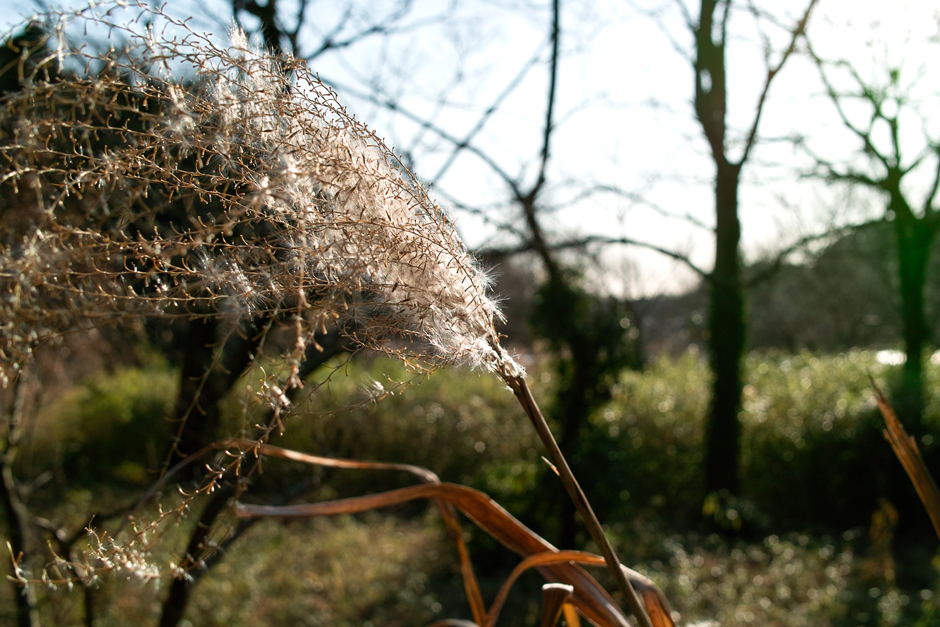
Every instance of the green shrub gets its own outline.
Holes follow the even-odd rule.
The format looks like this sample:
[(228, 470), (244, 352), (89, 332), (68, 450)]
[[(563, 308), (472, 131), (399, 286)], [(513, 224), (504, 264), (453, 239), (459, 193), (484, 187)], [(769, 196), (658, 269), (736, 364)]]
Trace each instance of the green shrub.
[[(693, 351), (677, 359), (661, 358), (642, 372), (623, 372), (613, 390), (613, 399), (594, 415), (580, 463), (591, 472), (580, 477), (603, 522), (608, 524), (626, 562), (641, 565), (659, 580), (684, 620), (720, 618), (723, 624), (746, 624), (751, 617), (779, 625), (895, 624), (934, 610), (933, 585), (907, 589), (867, 572), (892, 556), (871, 555), (864, 538), (884, 495), (905, 515), (903, 489), (917, 502), (881, 433), (880, 419), (874, 414), (868, 372), (884, 385), (898, 368), (881, 365), (867, 350), (835, 355), (756, 353), (749, 356), (742, 414), (744, 499), (735, 505), (753, 533), (784, 537), (730, 545), (688, 532), (700, 525), (705, 497), (700, 467), (703, 418), (707, 408), (710, 376), (703, 358)], [(287, 524), (266, 521), (240, 541), (200, 586), (189, 616), (193, 624), (210, 625), (261, 611), (270, 625), (306, 619), (310, 624), (412, 624), (466, 611), (448, 544), (434, 510), (419, 502), (394, 509), (403, 518), (371, 516)], [(553, 481), (532, 428), (507, 389), (492, 378), (449, 368), (400, 389), (395, 383), (414, 376), (396, 361), (356, 358), (308, 399), (272, 443), (316, 454), (417, 464), (435, 470), (443, 480), (469, 484), (485, 491), (550, 541), (556, 526), (539, 515), (545, 485)], [(156, 358), (141, 366), (95, 377), (43, 409), (32, 432), (28, 477), (55, 466), (69, 489), (56, 506), (89, 512), (93, 505), (87, 480), (112, 488), (151, 478), (173, 426), (165, 418), (171, 414), (179, 374)], [(373, 471), (328, 471), (313, 500), (368, 493), (414, 483), (411, 475)], [(491, 597), (516, 558), (467, 525), (473, 558), (486, 596)], [(272, 493), (315, 469), (272, 459), (251, 481), (254, 494)], [(117, 624), (154, 615), (161, 595), (155, 590), (137, 593), (141, 604), (115, 603), (101, 624)], [(522, 624), (538, 591), (534, 574), (510, 598), (505, 624)], [(936, 396), (927, 399), (926, 432), (919, 443), (932, 466), (937, 462), (940, 420)], [(353, 545), (365, 538), (390, 546), (395, 563), (349, 562)], [(242, 404), (253, 400), (248, 377), (228, 401), (227, 421), (243, 420)], [(554, 375), (536, 365), (530, 372), (539, 399), (550, 393)], [(932, 364), (925, 373), (931, 390), (940, 387), (940, 367)], [(123, 589), (116, 582), (101, 589), (103, 607)], [(812, 539), (841, 534), (854, 528), (846, 542)], [(377, 380), (389, 392), (373, 403)], [(332, 563), (344, 563), (342, 579), (332, 572)], [(270, 582), (252, 591), (250, 581)], [(179, 527), (182, 541), (191, 519)]]
[[(883, 385), (897, 367), (882, 366), (868, 350), (834, 355), (755, 353), (748, 356), (742, 413), (743, 445), (742, 473), (744, 497), (768, 532), (811, 530), (837, 532), (867, 524), (880, 496), (897, 499), (889, 490), (909, 491), (883, 438), (868, 379), (869, 371)], [(287, 421), (285, 435), (274, 443), (317, 454), (416, 464), (437, 472), (443, 480), (468, 484), (490, 493), (528, 523), (537, 500), (532, 496), (547, 469), (536, 435), (507, 389), (492, 377), (446, 368), (401, 388), (396, 384), (416, 376), (395, 360), (357, 359), (344, 366)], [(595, 414), (578, 462), (588, 471), (580, 478), (602, 519), (612, 524), (637, 518), (661, 521), (677, 530), (700, 522), (705, 493), (700, 471), (702, 423), (707, 407), (710, 376), (702, 356), (691, 350), (679, 359), (661, 358), (642, 372), (625, 371), (613, 389), (613, 399)], [(160, 464), (174, 426), (168, 423), (179, 375), (155, 357), (141, 366), (95, 377), (45, 408), (38, 416), (27, 464), (32, 477), (51, 467), (96, 481), (147, 482)], [(343, 471), (330, 473), (324, 497), (390, 488), (414, 482), (405, 474)], [(932, 467), (940, 460), (940, 401), (931, 395), (920, 446)], [(530, 374), (540, 398), (549, 395), (553, 373), (536, 366)], [(239, 384), (229, 402), (229, 422), (240, 419), (248, 395)], [(264, 481), (288, 481), (310, 468), (271, 462), (268, 466), (295, 469), (276, 472)], [(927, 385), (940, 387), (940, 367), (931, 364), (926, 371)], [(377, 380), (388, 393), (379, 402), (369, 400)]]
[(753, 355), (748, 362), (749, 379), (744, 394), (745, 439), (744, 482), (746, 494), (779, 526), (794, 528), (821, 528), (837, 531), (856, 526), (865, 526), (886, 488), (887, 477), (899, 466), (881, 434), (882, 420), (875, 410), (869, 375), (883, 377), (887, 370), (866, 350), (831, 356), (817, 356), (806, 352), (793, 356), (771, 355), (759, 361)]
[[(882, 434), (882, 420), (875, 409), (869, 373), (884, 387), (899, 368), (881, 365), (873, 352), (858, 350), (836, 355), (752, 353), (747, 360), (742, 412), (742, 473), (744, 501), (737, 506), (765, 531), (808, 530), (835, 532), (867, 525), (880, 497), (888, 497), (908, 516), (922, 509)], [(700, 472), (702, 424), (707, 408), (710, 376), (705, 361), (693, 350), (677, 360), (662, 358), (642, 373), (624, 372), (611, 403), (595, 416), (595, 457), (614, 461), (589, 493), (619, 521), (651, 516), (680, 528), (699, 520), (705, 496)], [(925, 422), (928, 431), (919, 444), (932, 468), (939, 468), (940, 406), (935, 395), (930, 397)], [(940, 390), (940, 368), (932, 364), (927, 370), (927, 383)], [(622, 506), (615, 506), (619, 494)]]
[[(907, 515), (920, 506), (881, 434), (881, 417), (875, 412), (869, 373), (884, 387), (899, 367), (880, 364), (873, 352), (858, 350), (836, 355), (752, 353), (747, 359), (741, 419), (743, 499), (730, 505), (756, 532), (781, 533), (791, 530), (833, 533), (867, 525), (880, 497), (888, 497)], [(453, 369), (440, 370), (425, 380), (398, 389), (396, 383), (415, 376), (395, 361), (377, 359), (352, 361), (305, 405), (305, 411), (291, 418), (278, 444), (320, 454), (416, 464), (435, 470), (445, 481), (464, 483), (485, 490), (513, 510), (525, 522), (541, 521), (543, 534), (553, 532), (538, 506), (553, 481), (540, 457), (544, 454), (525, 416), (517, 409), (510, 392), (492, 378)], [(704, 358), (693, 350), (678, 359), (661, 358), (642, 372), (624, 371), (612, 391), (612, 400), (595, 413), (576, 461), (582, 470), (581, 481), (601, 519), (611, 524), (638, 519), (657, 521), (677, 530), (699, 525), (706, 496), (700, 468), (703, 419), (707, 410), (710, 376)], [(409, 476), (384, 473), (347, 473), (330, 473), (328, 494), (351, 494), (395, 487), (414, 481)], [(940, 439), (940, 404), (931, 396), (925, 421), (928, 431), (919, 443), (930, 464), (936, 464)], [(537, 365), (531, 376), (540, 397), (549, 396), (554, 373)], [(367, 400), (376, 380), (389, 392), (379, 403)], [(928, 383), (940, 385), (940, 368), (931, 364), (926, 373)]]
[[(438, 474), (443, 481), (468, 484), (503, 498), (525, 494), (539, 468), (541, 451), (536, 434), (508, 389), (493, 377), (457, 369), (445, 368), (401, 388), (397, 384), (415, 376), (396, 361), (378, 358), (353, 361), (319, 390), (287, 422), (284, 436), (272, 441), (278, 445), (322, 455), (413, 464), (428, 468)], [(338, 493), (353, 494), (415, 483), (414, 478), (404, 473), (342, 471), (330, 474), (330, 489)], [(389, 392), (381, 400), (372, 401), (377, 383)]]
[(782, 538), (772, 535), (759, 542), (729, 544), (719, 537), (673, 536), (662, 541), (663, 552), (660, 559), (645, 563), (640, 569), (656, 580), (670, 600), (674, 611), (679, 613), (681, 624), (713, 620), (724, 627), (743, 625), (766, 625), (818, 627), (833, 625), (845, 612), (844, 600), (856, 562), (851, 550), (838, 548), (828, 541), (818, 541), (801, 534)]
[(140, 366), (99, 374), (65, 393), (62, 397), (42, 408), (35, 418), (35, 426), (23, 472), (27, 475), (36, 475), (53, 468), (62, 484), (66, 482), (75, 486), (115, 482), (127, 485), (145, 485), (155, 480), (164, 460), (175, 426), (170, 423), (179, 375), (159, 357), (151, 356)]
[(698, 517), (704, 495), (700, 468), (701, 464), (702, 419), (707, 406), (708, 374), (697, 353), (689, 352), (678, 360), (659, 359), (643, 372), (628, 371), (622, 374), (619, 384), (614, 387), (612, 401), (593, 417), (595, 448), (593, 454), (597, 468), (595, 478), (587, 478), (586, 488), (599, 509), (609, 513), (605, 518), (613, 521), (652, 517), (679, 526)]

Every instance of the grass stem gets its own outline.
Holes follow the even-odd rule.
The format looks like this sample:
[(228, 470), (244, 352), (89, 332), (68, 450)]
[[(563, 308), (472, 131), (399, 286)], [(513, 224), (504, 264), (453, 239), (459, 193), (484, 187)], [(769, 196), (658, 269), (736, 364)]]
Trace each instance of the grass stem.
[(618, 558), (591, 506), (571, 470), (556, 441), (524, 378), (520, 376), (504, 377), (535, 427), (540, 438), (548, 451), (562, 481), (570, 497), (576, 506), (590, 534), (606, 561), (609, 570), (615, 579), (640, 627), (654, 627), (646, 611), (643, 603), (624, 573)]

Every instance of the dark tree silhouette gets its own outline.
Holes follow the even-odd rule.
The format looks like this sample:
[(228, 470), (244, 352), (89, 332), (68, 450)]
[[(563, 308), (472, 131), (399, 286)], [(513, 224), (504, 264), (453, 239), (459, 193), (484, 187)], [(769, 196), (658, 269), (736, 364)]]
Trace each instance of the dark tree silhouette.
[(758, 140), (758, 129), (772, 82), (795, 51), (798, 40), (802, 37), (816, 1), (812, 0), (792, 28), (789, 46), (772, 60), (768, 41), (766, 58), (767, 74), (750, 124), (742, 141), (737, 158), (733, 157), (726, 120), (728, 96), (726, 70), (726, 52), (733, 0), (702, 0), (698, 17), (693, 17), (681, 2), (687, 25), (694, 37), (694, 56), (691, 60), (695, 76), (694, 107), (697, 120), (707, 141), (715, 167), (714, 194), (715, 216), (715, 256), (713, 269), (707, 276), (710, 291), (707, 344), (713, 377), (712, 396), (706, 430), (704, 459), (706, 487), (711, 492), (726, 491), (734, 495), (739, 491), (740, 425), (738, 417), (742, 387), (742, 363), (746, 334), (745, 303), (740, 246), (741, 230), (738, 195), (742, 170)]

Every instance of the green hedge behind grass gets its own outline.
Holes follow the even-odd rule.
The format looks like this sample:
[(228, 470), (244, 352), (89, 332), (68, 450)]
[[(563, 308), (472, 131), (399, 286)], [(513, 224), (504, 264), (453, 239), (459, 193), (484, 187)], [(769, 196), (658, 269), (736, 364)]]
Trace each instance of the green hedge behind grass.
[[(900, 367), (880, 364), (872, 351), (853, 351), (836, 355), (752, 353), (746, 361), (747, 376), (741, 413), (743, 498), (738, 515), (764, 534), (790, 531), (841, 532), (852, 527), (867, 527), (881, 497), (901, 503), (901, 512), (927, 519), (882, 433), (883, 423), (875, 407), (868, 373), (887, 391)], [(677, 360), (662, 359), (642, 373), (624, 373), (612, 403), (595, 417), (600, 441), (615, 464), (605, 476), (624, 479), (619, 486), (608, 480), (600, 483), (594, 493), (612, 503), (619, 489), (622, 503), (612, 510), (621, 517), (651, 516), (682, 528), (700, 517), (704, 495), (700, 472), (702, 423), (707, 408), (709, 373), (702, 357), (692, 352)], [(920, 447), (932, 469), (940, 474), (940, 407), (935, 396), (930, 396)], [(932, 364), (927, 370), (928, 389), (940, 389), (940, 367)]]
[[(882, 424), (874, 404), (868, 373), (887, 391), (901, 367), (880, 364), (874, 352), (858, 350), (836, 355), (753, 353), (748, 357), (741, 418), (743, 426), (743, 498), (727, 506), (755, 533), (813, 532), (841, 534), (844, 530), (868, 526), (883, 497), (891, 501), (905, 516), (925, 519), (915, 494), (881, 434)], [(363, 403), (365, 389), (377, 380), (387, 389), (410, 376), (398, 363), (377, 359), (354, 362), (309, 401), (308, 411), (291, 419), (279, 444), (321, 454), (418, 464), (434, 470), (446, 481), (468, 484), (487, 492), (551, 540), (555, 527), (543, 518), (539, 504), (554, 485), (533, 430), (513, 401), (510, 391), (492, 377), (449, 368), (374, 403)], [(701, 474), (702, 422), (707, 410), (710, 376), (703, 356), (691, 350), (679, 359), (661, 358), (643, 372), (623, 372), (611, 401), (595, 415), (579, 452), (582, 482), (602, 520), (611, 524), (632, 520), (649, 521), (675, 530), (700, 527), (705, 494)], [(346, 472), (329, 473), (329, 492), (346, 495), (405, 485), (413, 480), (405, 475)], [(931, 394), (919, 445), (930, 466), (940, 473), (940, 401)], [(553, 374), (537, 365), (529, 369), (537, 398), (547, 406), (552, 396)], [(940, 366), (931, 363), (926, 370), (928, 389), (940, 389)]]
[(57, 486), (67, 488), (113, 485), (127, 489), (151, 484), (157, 478), (176, 427), (168, 421), (174, 406), (179, 376), (162, 357), (148, 352), (139, 366), (98, 373), (41, 408), (30, 424), (18, 472), (22, 478), (39, 476), (52, 471)]
[[(754, 353), (748, 357), (741, 418), (743, 426), (743, 498), (738, 515), (762, 532), (809, 531), (839, 533), (850, 528), (867, 526), (882, 497), (903, 502), (901, 511), (913, 513), (909, 501), (917, 501), (882, 435), (882, 421), (874, 406), (869, 374), (887, 391), (900, 368), (879, 363), (874, 352), (858, 350), (835, 355)], [(313, 402), (319, 410), (336, 412), (299, 417), (289, 424), (285, 444), (312, 451), (420, 464), (437, 472), (446, 480), (470, 484), (486, 491), (508, 506), (527, 507), (527, 496), (546, 471), (541, 450), (525, 417), (516, 409), (509, 391), (491, 378), (450, 368), (433, 374), (430, 379), (376, 403), (348, 411), (339, 411), (369, 380), (394, 381), (407, 376), (397, 364), (378, 360), (350, 367), (351, 378), (337, 380), (331, 394)], [(700, 522), (706, 496), (701, 476), (702, 421), (707, 409), (710, 376), (702, 355), (692, 351), (678, 359), (661, 358), (643, 372), (624, 372), (609, 403), (592, 418), (592, 426), (578, 455), (588, 471), (580, 478), (603, 520), (614, 522), (641, 518), (681, 529)], [(932, 468), (940, 469), (940, 402), (930, 395), (920, 447)], [(536, 367), (530, 374), (542, 403), (551, 399), (552, 375)], [(352, 490), (389, 479), (373, 476), (336, 480)], [(928, 389), (940, 389), (940, 366), (927, 367)]]
[[(885, 390), (901, 367), (879, 364), (874, 352), (857, 350), (836, 355), (753, 353), (747, 358), (743, 408), (743, 501), (736, 506), (746, 521), (767, 533), (794, 531), (834, 532), (868, 525), (880, 499), (917, 501), (881, 433), (882, 422), (874, 407), (869, 372)], [(317, 454), (409, 463), (431, 468), (446, 481), (467, 484), (487, 492), (528, 523), (539, 519), (529, 515), (553, 484), (538, 439), (507, 388), (492, 376), (447, 368), (371, 403), (365, 391), (377, 380), (387, 390), (412, 377), (399, 363), (377, 358), (351, 361), (305, 402), (275, 444)], [(705, 497), (701, 474), (702, 421), (707, 409), (710, 376), (703, 356), (691, 350), (679, 359), (660, 358), (643, 372), (623, 372), (611, 401), (594, 416), (578, 455), (585, 471), (580, 478), (602, 520), (614, 523), (637, 519), (654, 521), (679, 530), (701, 523)], [(142, 366), (95, 377), (41, 412), (29, 450), (27, 477), (52, 469), (63, 482), (68, 475), (83, 481), (145, 484), (162, 460), (178, 375), (155, 357)], [(345, 471), (329, 473), (322, 496), (348, 495), (406, 485), (414, 480), (405, 474)], [(940, 476), (940, 394), (929, 396), (920, 449)], [(242, 428), (245, 385), (238, 384), (229, 405), (224, 437)], [(547, 406), (552, 396), (553, 374), (537, 365), (529, 369), (537, 399)], [(311, 469), (272, 461), (271, 483), (284, 483)], [(926, 370), (928, 390), (940, 389), (940, 366), (931, 363)], [(551, 536), (551, 524), (539, 531)]]

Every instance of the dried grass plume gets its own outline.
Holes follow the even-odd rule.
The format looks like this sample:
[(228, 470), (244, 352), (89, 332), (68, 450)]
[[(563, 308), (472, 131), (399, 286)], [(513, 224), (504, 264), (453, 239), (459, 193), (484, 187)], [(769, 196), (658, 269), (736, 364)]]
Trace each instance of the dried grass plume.
[[(8, 376), (43, 339), (82, 323), (119, 321), (124, 318), (225, 315), (237, 320), (256, 317), (290, 322), (297, 332), (289, 358), (298, 362), (317, 331), (336, 324), (361, 346), (393, 352), (387, 340), (396, 336), (410, 340), (409, 349), (439, 362), (462, 362), (517, 374), (517, 368), (501, 349), (492, 325), (499, 312), (487, 293), (487, 278), (468, 253), (449, 219), (414, 176), (374, 133), (348, 113), (330, 90), (295, 59), (271, 56), (251, 47), (237, 28), (226, 46), (149, 6), (132, 4), (36, 17), (26, 29), (45, 35), (16, 48), (18, 87), (0, 99), (0, 361)], [(68, 44), (71, 30), (109, 35), (104, 53)]]

